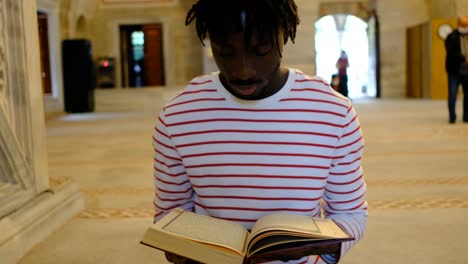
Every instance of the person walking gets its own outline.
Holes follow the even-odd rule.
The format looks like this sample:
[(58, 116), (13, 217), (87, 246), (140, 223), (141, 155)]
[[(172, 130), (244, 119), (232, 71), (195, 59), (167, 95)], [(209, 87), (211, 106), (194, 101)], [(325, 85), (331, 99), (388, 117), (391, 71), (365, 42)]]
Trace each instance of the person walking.
[(446, 56), (446, 61), (445, 66), (448, 77), (448, 99), (449, 121), (451, 124), (455, 123), (457, 119), (456, 112), (456, 106), (458, 90), (461, 83), (463, 90), (463, 121), (468, 123), (468, 16), (459, 16), (458, 21), (458, 28), (449, 34), (445, 40)]
[(342, 50), (339, 58), (336, 63), (336, 66), (340, 80), (339, 84), (339, 88), (338, 90), (343, 96), (348, 97), (348, 80), (347, 69), (349, 66), (348, 56), (344, 50)]

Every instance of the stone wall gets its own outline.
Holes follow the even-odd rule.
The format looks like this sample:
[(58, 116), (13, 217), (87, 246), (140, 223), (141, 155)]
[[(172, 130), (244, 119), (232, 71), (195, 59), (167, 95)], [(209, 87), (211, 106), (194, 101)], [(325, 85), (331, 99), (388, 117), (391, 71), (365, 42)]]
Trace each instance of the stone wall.
[(429, 21), (428, 7), (424, 0), (415, 0), (411, 1), (403, 0), (397, 0), (389, 1), (381, 0), (377, 2), (377, 10), (380, 22), (380, 41), (381, 63), (381, 94), (382, 98), (397, 98), (405, 97), (406, 89), (406, 32), (407, 28), (416, 25)]
[(190, 6), (191, 1), (176, 1), (177, 5), (166, 5), (158, 6), (142, 4), (138, 4), (129, 6), (116, 6), (99, 4), (94, 1), (86, 0), (81, 0), (82, 3), (86, 3), (87, 8), (83, 8), (88, 12), (74, 12), (74, 14), (69, 14), (71, 20), (75, 30), (69, 30), (72, 38), (79, 35), (78, 24), (80, 16), (86, 23), (86, 37), (91, 39), (93, 46), (93, 54), (95, 57), (108, 56), (116, 58), (116, 78), (117, 86), (120, 86), (121, 73), (119, 37), (119, 25), (161, 23), (163, 27), (163, 47), (165, 75), (167, 85), (185, 85), (191, 78), (202, 73), (202, 59), (201, 55), (202, 51), (201, 46), (194, 33), (193, 27), (186, 27), (184, 23), (186, 12)]
[(468, 1), (464, 0), (455, 0), (455, 6), (454, 4), (455, 12), (458, 15), (468, 15)]
[[(459, 14), (468, 14), (468, 1), (464, 0), (395, 0), (391, 1), (383, 0), (376, 0), (376, 6), (380, 24), (381, 84), (381, 98), (400, 98), (405, 97), (407, 76), (406, 75), (406, 29), (421, 24), (428, 23), (431, 19), (442, 18), (452, 18)], [(329, 3), (336, 5), (342, 4), (344, 6), (353, 2), (359, 2), (365, 4), (367, 1), (351, 0), (323, 0), (317, 1), (297, 0), (300, 11), (302, 22), (299, 29), (297, 45), (286, 49), (288, 58), (285, 60), (286, 64), (296, 66), (311, 74), (315, 74), (315, 52), (313, 48), (314, 28), (313, 24), (319, 19), (323, 11), (319, 7)], [(369, 6), (371, 6), (372, 1), (368, 1)]]
[[(380, 49), (381, 55), (381, 97), (405, 97), (406, 71), (406, 28), (429, 20), (428, 9), (424, 0), (407, 1), (403, 0), (385, 1), (381, 0), (377, 2), (377, 12), (379, 17), (380, 27), (381, 45)], [(310, 74), (315, 74), (316, 69), (315, 58), (314, 38), (315, 32), (314, 25), (321, 15), (332, 14), (333, 10), (327, 11), (321, 10), (320, 7), (329, 3), (346, 6), (350, 3), (360, 3), (370, 9), (370, 3), (366, 1), (352, 0), (337, 1), (325, 0), (317, 1), (297, 0), (302, 22), (298, 29), (297, 45), (290, 45), (286, 49), (284, 63), (288, 65), (299, 68)]]

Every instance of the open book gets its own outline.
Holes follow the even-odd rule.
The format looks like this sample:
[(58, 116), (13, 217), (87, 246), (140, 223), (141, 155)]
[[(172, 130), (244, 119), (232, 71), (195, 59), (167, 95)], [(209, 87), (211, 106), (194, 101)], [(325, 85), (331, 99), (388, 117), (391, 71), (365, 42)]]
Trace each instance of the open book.
[(310, 255), (318, 255), (335, 253), (339, 257), (342, 242), (354, 240), (349, 234), (344, 231), (331, 219), (320, 219), (307, 216), (276, 213), (264, 216), (257, 221), (250, 232), (237, 223), (194, 213), (180, 209), (175, 209), (147, 229), (141, 242), (143, 244), (161, 250), (169, 252), (204, 263), (221, 263), (232, 264), (253, 263), (276, 260), (291, 260)]

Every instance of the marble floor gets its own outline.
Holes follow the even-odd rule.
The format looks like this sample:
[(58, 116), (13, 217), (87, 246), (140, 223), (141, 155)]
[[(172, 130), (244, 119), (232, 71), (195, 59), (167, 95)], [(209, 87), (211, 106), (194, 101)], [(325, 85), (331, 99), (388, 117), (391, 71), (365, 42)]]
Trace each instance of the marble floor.
[[(439, 263), (468, 264), (468, 256), (465, 251), (468, 247), (468, 123), (447, 124), (446, 101), (373, 99), (375, 100), (355, 100), (354, 104), (360, 116), (366, 144), (363, 162), (368, 189), (369, 214), (368, 227), (364, 239), (342, 260), (342, 264), (391, 263)], [(143, 88), (145, 89), (96, 90), (96, 111), (92, 113), (64, 115), (48, 115), (47, 121), (50, 185), (58, 185), (65, 180), (73, 180), (79, 185), (85, 201), (85, 209), (19, 260), (19, 264), (92, 263), (166, 263), (162, 254), (156, 250), (139, 245), (139, 239), (152, 220), (152, 156), (151, 133), (156, 114), (165, 102), (177, 92), (179, 88)], [(462, 111), (458, 102), (458, 114)]]

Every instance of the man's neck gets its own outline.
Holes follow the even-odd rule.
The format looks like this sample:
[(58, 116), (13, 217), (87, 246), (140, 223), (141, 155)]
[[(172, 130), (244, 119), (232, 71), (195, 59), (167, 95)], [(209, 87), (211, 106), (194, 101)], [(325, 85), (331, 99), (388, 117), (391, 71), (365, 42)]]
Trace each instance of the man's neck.
[(271, 96), (275, 94), (280, 90), (281, 90), (287, 81), (289, 74), (289, 69), (284, 67), (279, 66), (278, 71), (277, 77), (275, 79), (271, 80), (271, 86), (266, 89), (265, 88), (265, 93), (262, 94), (259, 99), (263, 99)]

